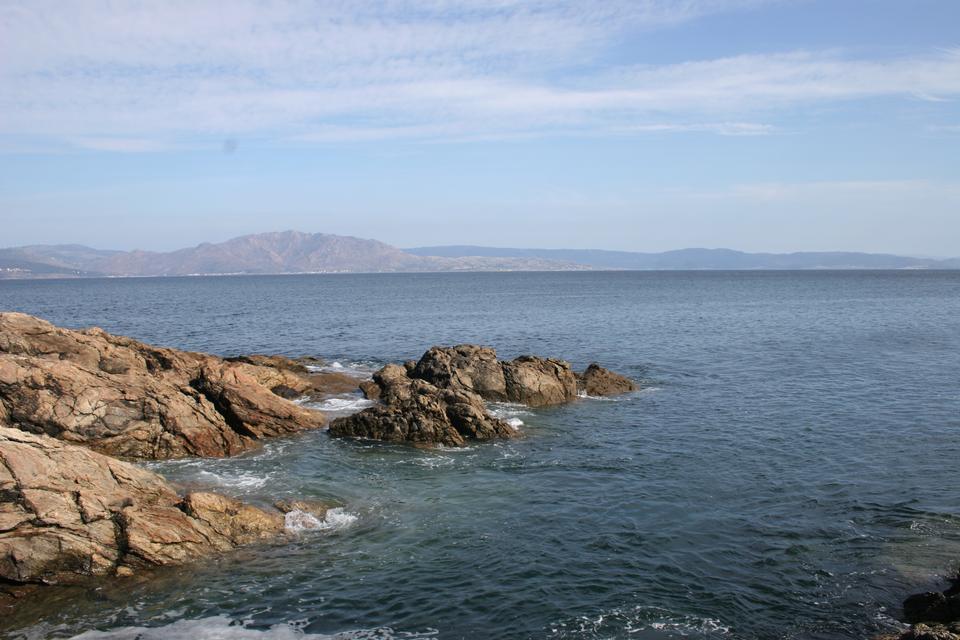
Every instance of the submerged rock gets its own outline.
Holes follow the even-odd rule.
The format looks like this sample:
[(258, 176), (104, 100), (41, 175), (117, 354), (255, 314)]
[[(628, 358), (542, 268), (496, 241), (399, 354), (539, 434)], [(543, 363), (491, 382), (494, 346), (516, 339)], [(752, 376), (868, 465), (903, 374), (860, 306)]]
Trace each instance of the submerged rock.
[(190, 456), (229, 456), (256, 446), (261, 439), (322, 427), (326, 423), (322, 414), (296, 405), (281, 397), (287, 390), (306, 391), (313, 384), (291, 369), (223, 359), (209, 355), (156, 347), (94, 328), (81, 331), (62, 329), (42, 320), (20, 313), (0, 313), (0, 419), (19, 429), (85, 445), (105, 454), (136, 458), (160, 459)]
[(280, 511), (268, 512), (213, 493), (193, 493), (181, 498), (163, 478), (142, 468), (55, 439), (0, 426), (0, 580), (9, 585), (40, 584), (75, 584), (95, 576), (128, 575), (148, 567), (183, 563), (208, 555), (277, 536), (283, 531), (284, 520)]
[[(330, 433), (335, 436), (451, 446), (463, 446), (471, 440), (514, 437), (517, 433), (509, 424), (490, 415), (485, 408), (483, 400), (517, 402), (533, 406), (555, 405), (573, 401), (577, 396), (578, 378), (567, 361), (525, 355), (508, 362), (499, 361), (493, 349), (474, 345), (461, 345), (453, 347), (432, 347), (416, 362), (387, 365), (374, 374), (372, 381), (361, 383), (361, 389), (368, 399), (379, 400), (381, 404), (331, 423)], [(599, 395), (632, 390), (636, 387), (625, 378), (593, 364), (583, 377)]]
[(636, 390), (637, 386), (633, 381), (626, 377), (608, 370), (592, 362), (583, 373), (577, 375), (577, 382), (578, 390), (589, 396), (608, 396), (622, 394)]

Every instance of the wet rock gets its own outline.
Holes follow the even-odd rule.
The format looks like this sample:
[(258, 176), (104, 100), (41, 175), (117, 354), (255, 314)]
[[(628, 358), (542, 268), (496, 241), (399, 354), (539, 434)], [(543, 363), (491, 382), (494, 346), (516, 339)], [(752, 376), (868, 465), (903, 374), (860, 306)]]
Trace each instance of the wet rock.
[(334, 436), (457, 447), (464, 446), (471, 440), (485, 440), (514, 437), (517, 433), (508, 423), (487, 414), (481, 396), (469, 392), (440, 389), (423, 380), (407, 378), (408, 383), (388, 386), (383, 396), (386, 403), (334, 421), (330, 424), (330, 433)]
[(310, 383), (291, 371), (217, 358), (209, 355), (151, 346), (95, 328), (82, 331), (65, 330), (25, 314), (0, 313), (0, 416), (15, 428), (85, 445), (103, 453), (125, 457), (159, 459), (193, 456), (229, 456), (254, 447), (263, 439), (324, 426), (324, 416), (280, 398), (272, 389), (310, 387)]
[(589, 396), (608, 396), (622, 394), (636, 390), (636, 385), (633, 381), (626, 377), (608, 370), (592, 362), (583, 373), (577, 375), (577, 390)]
[(310, 515), (322, 521), (332, 506), (323, 502), (307, 500), (281, 500), (274, 503), (274, 507), (284, 514), (296, 512), (302, 512)]
[(17, 429), (0, 426), (0, 580), (11, 585), (78, 583), (95, 576), (129, 575), (147, 567), (184, 563), (198, 558), (276, 536), (283, 531), (283, 516), (278, 512), (268, 512), (216, 494), (194, 493), (182, 498), (160, 476), (133, 465), (48, 437), (29, 434)]

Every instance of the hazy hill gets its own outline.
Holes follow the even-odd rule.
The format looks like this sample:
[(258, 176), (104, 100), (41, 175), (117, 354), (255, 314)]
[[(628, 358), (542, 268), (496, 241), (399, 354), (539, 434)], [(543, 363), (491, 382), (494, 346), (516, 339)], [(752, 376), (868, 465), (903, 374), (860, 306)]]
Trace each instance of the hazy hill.
[(168, 276), (202, 274), (260, 274), (326, 272), (376, 272), (490, 270), (551, 270), (584, 268), (574, 264), (539, 258), (466, 257), (458, 258), (416, 256), (381, 242), (343, 236), (286, 231), (243, 236), (218, 244), (206, 243), (193, 247), (170, 252), (128, 251), (103, 251), (77, 245), (37, 246), (0, 249), (0, 277), (131, 276)]
[(595, 250), (495, 248), (471, 246), (438, 246), (407, 249), (408, 253), (423, 256), (439, 256), (451, 258), (467, 256), (536, 258), (572, 262), (599, 269), (651, 270), (660, 269), (853, 269), (960, 268), (960, 259), (938, 260), (906, 257), (893, 255), (850, 252), (801, 252), (785, 254), (761, 253), (748, 253), (727, 249), (710, 249), (694, 248), (655, 253)]
[(785, 254), (747, 253), (725, 249), (685, 249), (660, 253), (642, 253), (596, 250), (526, 249), (455, 246), (429, 247), (404, 250), (373, 240), (343, 236), (286, 231), (243, 236), (220, 243), (209, 243), (169, 252), (99, 250), (79, 245), (41, 245), (0, 249), (0, 278), (29, 278), (115, 276), (173, 276), (203, 274), (263, 274), (329, 272), (406, 272), (611, 269), (624, 270), (680, 269), (851, 269), (960, 268), (960, 259), (936, 260), (877, 254), (842, 252), (810, 252)]

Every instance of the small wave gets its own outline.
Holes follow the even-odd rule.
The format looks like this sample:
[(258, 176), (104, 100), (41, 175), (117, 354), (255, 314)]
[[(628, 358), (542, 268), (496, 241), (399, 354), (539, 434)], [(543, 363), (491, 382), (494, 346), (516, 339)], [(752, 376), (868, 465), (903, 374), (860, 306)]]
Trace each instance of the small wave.
[(513, 403), (499, 402), (491, 402), (487, 404), (487, 408), (490, 414), (495, 417), (505, 421), (513, 427), (518, 428), (524, 424), (522, 417), (532, 416), (533, 412), (528, 409), (525, 405)]
[(308, 370), (315, 373), (339, 373), (365, 379), (370, 377), (379, 368), (371, 363), (361, 362), (350, 362), (342, 363), (338, 361), (334, 361), (327, 365), (319, 366), (308, 366)]
[(376, 403), (363, 397), (351, 396), (349, 397), (332, 397), (319, 402), (312, 402), (307, 405), (311, 408), (329, 412), (356, 412), (372, 406)]
[(341, 632), (332, 635), (308, 633), (302, 630), (302, 623), (280, 624), (264, 629), (254, 629), (236, 622), (224, 615), (192, 620), (179, 620), (170, 624), (156, 627), (126, 627), (103, 631), (88, 631), (76, 636), (71, 640), (193, 640), (197, 638), (205, 638), (221, 640), (381, 640), (435, 638), (438, 632), (434, 629), (423, 632), (398, 632), (388, 627)]
[(267, 485), (271, 478), (271, 473), (260, 474), (256, 474), (252, 472), (224, 472), (218, 473), (207, 470), (200, 470), (197, 474), (197, 479), (206, 482), (210, 482), (217, 485), (243, 490), (258, 489)]
[(348, 512), (341, 507), (328, 509), (323, 520), (301, 510), (293, 510), (285, 515), (285, 529), (291, 532), (314, 531), (332, 531), (344, 529), (350, 526), (358, 520), (358, 516)]

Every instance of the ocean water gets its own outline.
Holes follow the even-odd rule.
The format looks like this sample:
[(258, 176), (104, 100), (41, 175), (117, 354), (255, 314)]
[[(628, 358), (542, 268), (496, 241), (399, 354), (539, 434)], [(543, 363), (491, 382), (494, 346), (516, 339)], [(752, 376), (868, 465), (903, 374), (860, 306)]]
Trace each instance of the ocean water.
[[(523, 438), (456, 450), (431, 450), (330, 439), (323, 431), (270, 442), (262, 450), (230, 460), (190, 460), (149, 465), (175, 481), (263, 502), (287, 496), (328, 500), (339, 507), (322, 521), (297, 518), (287, 540), (96, 589), (61, 590), (26, 603), (0, 625), (7, 638), (295, 638), (641, 638), (864, 638), (894, 628), (902, 597), (933, 585), (960, 561), (960, 272), (717, 272), (346, 275), (0, 282), (0, 308), (25, 311), (71, 327), (94, 325), (151, 342), (227, 355), (252, 352), (323, 356), (330, 364), (363, 374), (384, 363), (415, 358), (431, 345), (473, 342), (494, 346), (505, 359), (526, 353), (564, 357), (580, 368), (594, 360), (642, 381), (642, 391), (611, 400), (585, 398), (568, 406), (535, 410), (503, 404), (491, 408), (520, 429)], [(360, 409), (359, 397), (326, 400), (333, 413)]]

